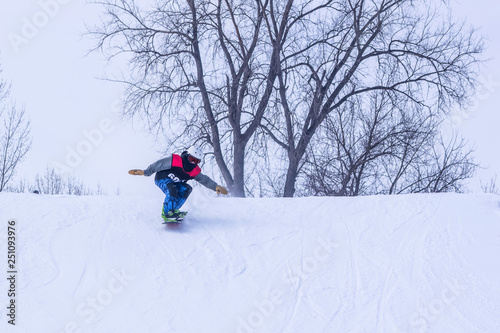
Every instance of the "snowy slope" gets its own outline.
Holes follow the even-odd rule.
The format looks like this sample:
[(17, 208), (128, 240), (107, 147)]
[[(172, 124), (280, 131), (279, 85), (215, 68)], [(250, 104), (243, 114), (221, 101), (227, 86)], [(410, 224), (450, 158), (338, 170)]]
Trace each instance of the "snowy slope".
[[(181, 228), (168, 229), (160, 223), (161, 192), (151, 197), (82, 197), (0, 193), (0, 255), (2, 269), (0, 273), (0, 332), (155, 332), (184, 333), (221, 332), (500, 332), (500, 197), (483, 195), (437, 194), (343, 198), (245, 199), (215, 198), (203, 188), (196, 188), (186, 207), (191, 212)], [(6, 241), (7, 221), (12, 218), (17, 220), (17, 308), (16, 327), (7, 324), (7, 257)]]

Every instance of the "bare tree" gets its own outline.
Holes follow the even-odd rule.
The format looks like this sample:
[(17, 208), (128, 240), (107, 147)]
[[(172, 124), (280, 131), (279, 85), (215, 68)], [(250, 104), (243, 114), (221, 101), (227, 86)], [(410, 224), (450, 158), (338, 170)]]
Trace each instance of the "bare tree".
[(24, 108), (19, 109), (13, 102), (9, 101), (10, 91), (9, 85), (4, 81), (0, 79), (0, 157), (0, 192), (3, 191), (12, 179), (15, 173), (17, 167), (24, 159), (31, 147), (30, 130), (30, 122), (25, 117), (25, 112)]
[[(90, 188), (86, 186), (84, 182), (72, 175), (73, 176), (68, 176), (64, 182), (66, 186), (64, 193), (66, 193), (70, 195), (76, 195), (80, 196), (85, 195), (91, 195), (95, 193), (90, 189)], [(98, 195), (103, 195), (104, 193), (102, 188), (100, 184), (97, 184), (97, 190), (95, 194)]]
[(382, 169), (384, 165), (392, 166), (390, 176), (402, 171), (394, 166), (401, 159), (406, 161), (405, 155), (411, 155), (405, 148), (419, 151), (425, 149), (423, 144), (433, 132), (432, 113), (426, 113), (421, 110), (410, 110), (398, 107), (401, 103), (390, 98), (389, 94), (380, 94), (373, 92), (364, 97), (370, 97), (369, 102), (364, 103), (362, 97), (358, 96), (350, 102), (332, 112), (318, 130), (318, 134), (312, 140), (311, 146), (308, 152), (304, 169), (305, 180), (301, 186), (308, 194), (350, 196), (387, 192), (390, 185), (387, 181), (380, 182), (387, 170)]
[(445, 142), (442, 137), (438, 138), (433, 146), (429, 148), (423, 156), (422, 162), (412, 164), (411, 168), (397, 189), (394, 193), (402, 193), (409, 192), (413, 193), (428, 192), (461, 192), (463, 188), (463, 181), (474, 176), (478, 166), (472, 159), (473, 149), (467, 149), (466, 141), (454, 135), (449, 142)]
[(29, 182), (25, 179), (21, 179), (16, 183), (12, 184), (12, 183), (7, 187), (4, 190), (4, 191), (16, 193), (20, 193), (31, 192), (35, 190), (35, 189), (30, 186)]
[[(128, 84), (126, 115), (141, 115), (148, 122), (151, 132), (165, 133), (168, 146), (185, 147), (195, 141), (207, 145), (233, 195), (244, 196), (247, 190), (256, 184), (246, 186), (249, 177), (245, 169), (245, 161), (269, 157), (269, 150), (280, 149), (287, 162), (283, 174), (268, 174), (269, 179), (283, 180), (283, 196), (294, 196), (297, 178), (305, 164), (312, 140), (332, 112), (344, 112), (359, 99), (364, 102), (370, 99), (362, 97), (372, 93), (387, 93), (391, 99), (402, 101), (412, 109), (433, 110), (433, 114), (445, 114), (452, 105), (465, 103), (473, 89), (476, 65), (483, 46), (474, 31), (466, 31), (465, 25), (444, 20), (441, 12), (424, 11), (431, 6), (422, 0), (367, 0), (275, 1), (271, 0), (231, 1), (187, 0), (182, 2), (167, 0), (150, 9), (142, 8), (132, 0), (97, 2), (106, 8), (106, 20), (92, 32), (98, 41), (97, 48), (114, 57), (126, 54), (132, 71), (119, 81)], [(362, 180), (371, 159), (362, 158), (360, 162), (344, 167), (344, 192), (350, 185), (358, 194), (363, 186), (359, 181), (348, 185), (354, 179)], [(372, 140), (363, 156), (372, 156), (381, 146)], [(252, 173), (253, 178), (262, 175), (261, 171)], [(266, 143), (271, 138), (274, 145)], [(344, 152), (351, 152), (347, 145)]]
[[(279, 103), (275, 103), (281, 111), (281, 119), (267, 118), (268, 122), (263, 124), (263, 128), (275, 142), (285, 150), (289, 160), (284, 188), (284, 196), (293, 196), (298, 176), (313, 138), (331, 113), (346, 108), (346, 104), (353, 103), (356, 98), (371, 93), (388, 93), (399, 100), (404, 100), (408, 107), (430, 110), (439, 115), (443, 115), (454, 105), (464, 105), (473, 91), (479, 57), (482, 51), (482, 44), (474, 31), (467, 31), (464, 24), (444, 20), (441, 12), (425, 11), (430, 5), (422, 1), (396, 0), (372, 1), (366, 0), (326, 2), (322, 14), (294, 26), (302, 28), (290, 32), (294, 37), (290, 44), (285, 45), (281, 54), (281, 69), (278, 75), (279, 89)], [(353, 166), (345, 166), (346, 180), (350, 180)]]
[(499, 194), (500, 194), (500, 190), (498, 189), (497, 182), (497, 175), (493, 176), (495, 177), (490, 178), (489, 182), (485, 183), (484, 184), (481, 180), (481, 188), (484, 193)]
[(353, 196), (371, 194), (393, 194), (408, 193), (461, 191), (464, 180), (473, 176), (477, 168), (472, 158), (472, 150), (466, 146), (466, 142), (455, 135), (446, 144), (440, 135), (440, 123), (438, 115), (429, 108), (414, 108), (394, 94), (371, 92), (369, 102), (363, 103), (360, 95), (355, 99), (356, 103), (348, 103), (332, 112), (318, 130), (318, 134), (313, 139), (306, 160), (299, 193), (308, 195)]
[[(79, 196), (90, 195), (104, 195), (106, 194), (102, 186), (98, 183), (94, 191), (81, 180), (72, 174), (62, 174), (58, 172), (54, 168), (46, 167), (43, 173), (37, 173), (35, 176), (34, 181), (29, 181), (25, 179), (21, 179), (15, 184), (9, 186), (6, 191), (18, 193), (27, 193), (25, 192), (53, 195), (75, 195)], [(117, 190), (115, 195), (119, 195), (119, 191)]]
[(65, 193), (66, 184), (61, 175), (57, 173), (54, 169), (51, 169), (47, 167), (44, 173), (42, 174), (37, 173), (35, 180), (35, 185), (38, 190), (42, 194), (56, 195)]
[(167, 134), (168, 144), (184, 147), (193, 142), (199, 142), (209, 146), (225, 181), (234, 196), (245, 196), (245, 160), (250, 152), (248, 147), (264, 116), (279, 68), (279, 54), (283, 46), (293, 0), (276, 3), (272, 0), (230, 1), (188, 0), (181, 2), (171, 0), (162, 2), (150, 10), (143, 10), (132, 0), (97, 2), (106, 8), (106, 22), (91, 33), (98, 38), (98, 49), (109, 52), (112, 57), (124, 53), (131, 54), (130, 62), (133, 72), (121, 81), (128, 84), (127, 101), (127, 115), (142, 115), (152, 131), (162, 131)]
[(100, 184), (97, 184), (97, 189), (95, 192), (82, 181), (73, 175), (64, 175), (59, 173), (53, 168), (47, 167), (42, 174), (37, 173), (35, 179), (35, 184), (33, 188), (38, 190), (41, 194), (58, 195), (64, 194), (81, 196), (84, 195), (103, 195), (104, 192)]

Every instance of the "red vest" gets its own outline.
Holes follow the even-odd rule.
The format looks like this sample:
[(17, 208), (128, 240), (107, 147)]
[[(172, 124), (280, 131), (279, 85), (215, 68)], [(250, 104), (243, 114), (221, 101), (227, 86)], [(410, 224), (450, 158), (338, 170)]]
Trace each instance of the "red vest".
[(176, 168), (181, 168), (183, 172), (189, 175), (189, 179), (193, 179), (194, 178), (199, 174), (201, 173), (201, 169), (197, 164), (195, 167), (192, 171), (188, 172), (183, 168), (183, 164), (181, 156), (177, 155), (178, 154), (173, 154), (172, 157), (172, 168), (178, 167)]

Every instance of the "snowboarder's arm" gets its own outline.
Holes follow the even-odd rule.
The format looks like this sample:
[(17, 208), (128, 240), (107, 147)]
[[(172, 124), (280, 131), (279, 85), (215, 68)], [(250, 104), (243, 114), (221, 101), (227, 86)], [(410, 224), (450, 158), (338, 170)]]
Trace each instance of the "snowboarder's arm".
[(144, 175), (146, 176), (150, 176), (158, 171), (170, 169), (172, 166), (172, 157), (171, 155), (167, 157), (159, 160), (150, 165), (145, 171), (144, 169)]
[(227, 195), (228, 191), (223, 187), (219, 185), (215, 182), (209, 177), (201, 173), (200, 172), (194, 179), (206, 187), (213, 190), (217, 192), (217, 194), (222, 194)]
[(214, 191), (215, 191), (217, 184), (211, 178), (206, 175), (202, 174), (204, 173), (200, 173), (193, 179), (195, 180), (206, 187)]
[(214, 191), (216, 191), (217, 187), (219, 187), (219, 185), (209, 177), (208, 176), (203, 174), (204, 173), (200, 173), (193, 179), (195, 180), (206, 187)]

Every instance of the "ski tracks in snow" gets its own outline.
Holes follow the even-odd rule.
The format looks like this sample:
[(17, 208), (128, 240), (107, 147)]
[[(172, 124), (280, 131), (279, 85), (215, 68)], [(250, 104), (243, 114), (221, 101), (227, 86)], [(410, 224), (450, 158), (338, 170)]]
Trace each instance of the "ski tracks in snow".
[[(432, 217), (435, 216), (441, 204), (438, 200), (434, 213), (427, 217), (422, 215), (421, 203), (417, 201), (417, 206), (411, 209), (415, 211), (402, 226), (404, 234), (399, 243), (398, 247), (393, 255), (387, 268), (378, 300), (376, 321), (377, 327), (377, 332), (383, 333), (389, 330), (396, 330), (400, 329), (396, 323), (400, 318), (391, 318), (393, 321), (386, 321), (386, 309), (389, 303), (397, 299), (396, 303), (400, 306), (404, 306), (405, 300), (401, 295), (395, 295), (396, 292), (409, 294), (410, 301), (409, 304), (417, 304), (416, 300), (412, 300), (412, 295), (418, 295), (414, 290), (418, 290), (421, 284), (423, 259), (424, 253), (423, 247), (429, 230), (432, 226), (429, 222)], [(409, 271), (400, 269), (407, 266), (402, 262), (411, 260)], [(394, 236), (398, 235), (401, 232), (396, 232)]]
[[(422, 283), (426, 284), (426, 277), (423, 273), (423, 268), (426, 264), (424, 253), (425, 241), (432, 226), (430, 222), (441, 206), (439, 200), (432, 202), (422, 202), (418, 200), (411, 202), (403, 201), (404, 206), (395, 210), (402, 198), (394, 197), (390, 200), (374, 197), (366, 199), (366, 205), (354, 215), (348, 216), (342, 215), (339, 222), (343, 229), (337, 228), (336, 232), (344, 235), (340, 251), (343, 255), (334, 265), (341, 265), (345, 273), (336, 281), (340, 294), (346, 294), (341, 299), (341, 310), (330, 318), (329, 327), (337, 326), (342, 323), (350, 327), (349, 332), (407, 332), (410, 317), (394, 317), (394, 307), (404, 308), (407, 312), (411, 311), (413, 305), (417, 303), (418, 291)], [(424, 216), (422, 205), (426, 206), (434, 205), (433, 211)], [(377, 219), (372, 217), (373, 211), (384, 212), (387, 220), (384, 219), (384, 213), (378, 214)], [(352, 211), (348, 206), (345, 211)]]
[(232, 247), (229, 243), (228, 236), (224, 232), (225, 238), (221, 239), (210, 230), (210, 225), (206, 225), (201, 221), (199, 220), (196, 222), (200, 224), (197, 226), (203, 230), (203, 236), (201, 239), (195, 240), (198, 250), (205, 255), (205, 258), (208, 265), (212, 267), (212, 272), (217, 275), (215, 278), (225, 286), (231, 278), (232, 279), (241, 274), (246, 270), (246, 265), (244, 260), (231, 255), (232, 251)]
[[(297, 313), (301, 304), (303, 296), (302, 291), (303, 275), (299, 273), (297, 280), (296, 285), (293, 290), (292, 297), (292, 306), (288, 306), (285, 315), (284, 326), (281, 331), (284, 332), (290, 332), (292, 326)], [(304, 269), (304, 233), (302, 227), (299, 231), (300, 237), (300, 265), (302, 272)], [(287, 270), (289, 273), (291, 269), (287, 261)], [(289, 309), (292, 307), (291, 316)]]
[[(97, 332), (125, 331), (172, 332), (303, 332), (309, 330), (313, 332), (495, 332), (500, 328), (498, 312), (500, 265), (495, 262), (494, 254), (500, 244), (498, 198), (488, 201), (483, 197), (428, 194), (350, 198), (303, 198), (271, 200), (202, 198), (206, 205), (193, 209), (179, 229), (170, 230), (161, 224), (161, 205), (156, 201), (134, 198), (94, 197), (2, 196), (15, 207), (20, 224), (21, 292), (27, 296), (22, 303), (24, 321), (42, 331), (61, 331), (66, 321), (76, 320), (83, 325), (82, 329)], [(108, 293), (110, 284), (118, 293), (89, 326), (75, 311), (78, 306)], [(32, 213), (23, 211), (27, 199), (33, 199), (29, 206), (39, 212), (37, 221), (29, 220)], [(118, 288), (113, 270), (127, 276), (126, 285)], [(61, 327), (50, 326), (45, 318), (53, 318)]]

